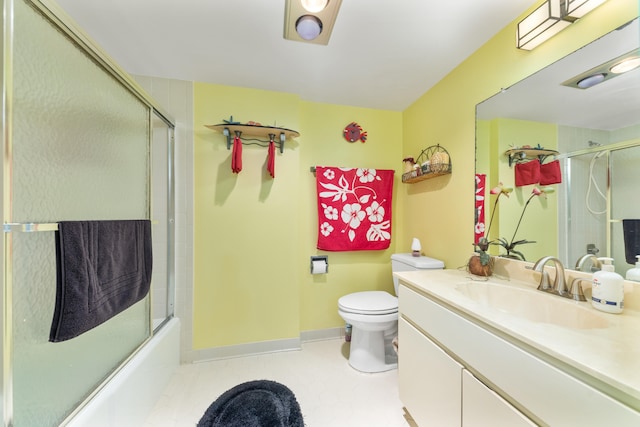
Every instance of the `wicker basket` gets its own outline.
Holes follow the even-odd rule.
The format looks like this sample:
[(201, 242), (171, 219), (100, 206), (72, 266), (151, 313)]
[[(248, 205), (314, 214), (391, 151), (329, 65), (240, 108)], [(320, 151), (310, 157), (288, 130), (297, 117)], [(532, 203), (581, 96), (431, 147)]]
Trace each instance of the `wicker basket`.
[(402, 181), (406, 183), (411, 183), (438, 176), (451, 173), (451, 160), (449, 154), (445, 149), (438, 145), (434, 145), (424, 149), (416, 159), (416, 164), (421, 166), (412, 171), (404, 173), (402, 176)]
[(442, 151), (437, 151), (433, 153), (430, 159), (430, 166), (431, 170), (435, 173), (445, 172), (449, 171), (450, 167), (450, 159), (448, 153), (443, 148)]

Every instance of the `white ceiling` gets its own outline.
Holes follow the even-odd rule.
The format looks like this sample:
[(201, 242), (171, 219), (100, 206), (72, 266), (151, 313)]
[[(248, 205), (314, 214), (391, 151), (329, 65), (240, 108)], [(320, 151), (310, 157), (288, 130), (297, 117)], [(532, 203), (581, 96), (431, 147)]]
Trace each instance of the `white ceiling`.
[(536, 2), (528, 0), (343, 0), (329, 43), (325, 46), (290, 41), (283, 38), (285, 0), (57, 0), (61, 6), (98, 45), (129, 73), (133, 74), (295, 93), (309, 101), (400, 111), (406, 108), (494, 35)]

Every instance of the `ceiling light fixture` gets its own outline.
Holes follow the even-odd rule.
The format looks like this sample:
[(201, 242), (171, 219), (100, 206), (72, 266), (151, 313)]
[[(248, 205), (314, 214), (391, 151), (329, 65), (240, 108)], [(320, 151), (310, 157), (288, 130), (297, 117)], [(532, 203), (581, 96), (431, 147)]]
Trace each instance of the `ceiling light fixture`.
[(284, 39), (316, 44), (327, 45), (339, 10), (341, 4), (341, 0), (285, 0), (285, 8)]
[(610, 68), (610, 72), (617, 74), (622, 74), (640, 67), (640, 57), (638, 56), (627, 58), (617, 63)]
[(552, 37), (567, 27), (574, 22), (608, 0), (547, 0), (521, 21), (517, 24), (517, 48), (525, 50), (531, 50)]
[(316, 17), (312, 15), (304, 15), (297, 19), (295, 27), (296, 27), (296, 31), (301, 38), (308, 41), (313, 40), (321, 34), (322, 30), (322, 22)]
[(634, 49), (634, 50), (597, 66), (578, 75), (562, 83), (563, 85), (575, 88), (583, 89), (587, 89), (601, 83), (636, 69), (640, 66), (640, 49)]
[(305, 9), (306, 10), (311, 13), (317, 13), (325, 9), (329, 1), (330, 0), (301, 0), (301, 4)]
[(577, 86), (582, 89), (586, 89), (596, 85), (603, 82), (606, 78), (607, 74), (605, 73), (598, 73), (589, 76), (582, 79), (577, 82)]

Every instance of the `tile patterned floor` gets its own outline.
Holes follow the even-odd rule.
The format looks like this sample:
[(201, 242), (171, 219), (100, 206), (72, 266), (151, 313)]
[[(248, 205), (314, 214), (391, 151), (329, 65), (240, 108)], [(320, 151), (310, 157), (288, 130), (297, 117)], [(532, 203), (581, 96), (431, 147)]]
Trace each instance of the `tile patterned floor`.
[(207, 407), (223, 392), (243, 382), (260, 379), (270, 379), (284, 384), (294, 392), (302, 410), (306, 427), (406, 427), (411, 424), (405, 419), (398, 393), (397, 380), (397, 370), (374, 374), (361, 373), (350, 367), (345, 356), (348, 352), (348, 346), (340, 339), (304, 343), (301, 351), (284, 352), (184, 365), (178, 368), (143, 427), (172, 427), (195, 426)]

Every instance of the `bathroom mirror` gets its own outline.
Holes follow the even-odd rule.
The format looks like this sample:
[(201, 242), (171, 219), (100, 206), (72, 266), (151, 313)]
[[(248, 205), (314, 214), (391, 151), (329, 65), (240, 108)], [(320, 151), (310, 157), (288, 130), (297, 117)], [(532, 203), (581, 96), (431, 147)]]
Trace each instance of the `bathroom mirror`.
[[(487, 174), (485, 196), (492, 201), (485, 204), (485, 221), (488, 226), (496, 196), (489, 196), (489, 190), (499, 182), (516, 189), (510, 197), (500, 199), (489, 237), (511, 238), (533, 185), (514, 187), (515, 158), (510, 166), (507, 150), (528, 145), (557, 150), (563, 181), (551, 187), (556, 190), (545, 199), (533, 198), (515, 238), (536, 241), (516, 247), (532, 263), (544, 255), (554, 255), (560, 258), (565, 266), (573, 268), (580, 257), (588, 252), (615, 258), (616, 271), (623, 274), (630, 266), (626, 261), (622, 219), (640, 219), (640, 167), (640, 68), (623, 74), (614, 74), (607, 68), (604, 81), (586, 89), (576, 88), (574, 83), (584, 77), (597, 73), (596, 68), (630, 53), (638, 56), (640, 36), (638, 18), (630, 22), (477, 105), (476, 112), (476, 173)], [(504, 254), (504, 249), (494, 249), (494, 253)], [(543, 163), (553, 160), (552, 156), (546, 158)]]

